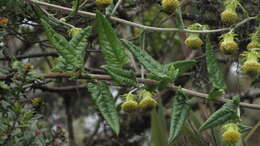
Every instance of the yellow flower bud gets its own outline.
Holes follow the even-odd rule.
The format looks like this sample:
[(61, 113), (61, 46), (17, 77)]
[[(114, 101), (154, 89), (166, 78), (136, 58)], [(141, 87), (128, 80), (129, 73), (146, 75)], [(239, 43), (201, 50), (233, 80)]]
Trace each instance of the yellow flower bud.
[(195, 49), (200, 48), (203, 43), (201, 39), (200, 40), (199, 36), (194, 35), (190, 35), (185, 41), (186, 42), (184, 42), (186, 47), (188, 48)]
[(162, 8), (168, 12), (173, 12), (179, 7), (180, 3), (178, 0), (162, 0), (161, 2)]
[(121, 106), (122, 110), (125, 112), (130, 113), (135, 112), (138, 108), (138, 103), (136, 102), (137, 96), (131, 93), (126, 94), (122, 95), (126, 100)]
[(111, 4), (112, 4), (113, 1), (111, 0), (96, 0), (96, 5), (100, 7), (106, 7)]
[(227, 130), (227, 131), (223, 133), (222, 137), (224, 142), (228, 144), (234, 144), (238, 142), (240, 138), (240, 133), (238, 131), (234, 130)]
[(260, 58), (260, 53), (258, 52), (252, 51), (248, 51), (250, 52), (245, 52), (241, 55), (246, 57), (246, 61), (244, 62), (242, 66), (242, 70), (246, 73), (250, 75), (255, 74), (260, 72), (260, 65), (258, 61), (259, 56)]
[(131, 101), (128, 101), (124, 102), (121, 106), (122, 110), (128, 113), (131, 113), (137, 110), (138, 108), (138, 103), (135, 101), (129, 100)]
[(250, 42), (247, 46), (247, 50), (250, 50), (256, 48), (260, 48), (260, 43), (256, 41), (254, 41)]
[(232, 33), (227, 33), (225, 34), (224, 34), (221, 36), (222, 40), (220, 44), (220, 50), (223, 54), (230, 55), (235, 53), (236, 51), (237, 53), (238, 48), (238, 44), (234, 41), (235, 39), (236, 34)]
[(222, 139), (225, 143), (230, 144), (235, 144), (240, 140), (241, 134), (240, 135), (239, 129), (237, 125), (233, 123), (229, 123), (231, 124), (227, 124), (223, 126), (223, 129), (224, 131), (222, 135)]
[(139, 94), (139, 95), (141, 99), (141, 100), (139, 104), (139, 108), (143, 109), (144, 111), (148, 111), (156, 107), (158, 103), (157, 101), (152, 98), (152, 93), (148, 92), (150, 91), (145, 90), (141, 90)]
[(233, 24), (238, 20), (238, 16), (236, 12), (228, 9), (224, 11), (221, 13), (221, 21), (226, 24)]

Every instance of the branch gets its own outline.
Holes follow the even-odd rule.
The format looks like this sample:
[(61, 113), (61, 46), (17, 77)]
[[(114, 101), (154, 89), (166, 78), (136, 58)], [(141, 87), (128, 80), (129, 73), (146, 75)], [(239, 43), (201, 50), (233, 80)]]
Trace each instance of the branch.
[[(14, 58), (17, 58), (15, 59), (20, 60), (30, 58), (44, 57), (49, 56), (58, 57), (58, 54), (55, 52), (49, 52), (47, 53), (42, 53), (30, 54), (26, 55), (14, 56)], [(1, 57), (0, 59), (1, 61), (4, 60), (9, 60), (10, 58), (5, 57)], [(11, 55), (10, 57), (12, 57)]]
[[(179, 89), (180, 89), (187, 94), (204, 99), (208, 99), (208, 94), (203, 93), (188, 89), (184, 88), (180, 88), (177, 86), (173, 84), (169, 84), (168, 87), (171, 90), (175, 91)], [(44, 90), (53, 91), (57, 92), (67, 90), (73, 90), (81, 88), (86, 88), (86, 85), (79, 85), (75, 86), (57, 87), (37, 86), (33, 86), (36, 88), (42, 89)], [(45, 78), (70, 78), (73, 76), (77, 75), (77, 73), (45, 73), (39, 75)], [(113, 79), (108, 75), (100, 74), (89, 74), (87, 75), (82, 75), (77, 78), (82, 79), (88, 79), (92, 78), (102, 80), (107, 80), (109, 81)], [(147, 79), (137, 78), (137, 82), (146, 84), (151, 85), (158, 85), (159, 82), (154, 80)], [(258, 104), (251, 104), (243, 102), (240, 102), (240, 106), (247, 108), (260, 110), (260, 105)], [(215, 101), (226, 103), (232, 101), (229, 99), (225, 99), (224, 96), (215, 99)], [(14, 74), (10, 75), (0, 75), (0, 80), (4, 80), (9, 78), (13, 76)]]
[[(145, 30), (156, 31), (172, 31), (185, 32), (202, 33), (214, 33), (218, 32), (229, 31), (233, 29), (233, 28), (223, 28), (211, 30), (191, 30), (187, 29), (169, 28), (163, 28), (148, 26), (136, 23), (122, 19), (115, 17), (111, 16), (113, 17), (110, 17), (111, 20), (119, 22), (125, 24), (135, 27), (137, 27)], [(67, 13), (69, 13), (73, 11), (71, 8), (63, 7), (61, 6), (48, 3), (35, 0), (23, 0), (27, 2), (33, 3), (51, 8), (57, 9)], [(78, 11), (77, 13), (82, 16), (87, 17), (94, 17), (97, 15), (94, 13), (83, 11)], [(249, 17), (242, 21), (244, 23), (240, 24), (241, 22), (234, 26), (235, 29), (246, 22), (257, 18), (255, 17)]]

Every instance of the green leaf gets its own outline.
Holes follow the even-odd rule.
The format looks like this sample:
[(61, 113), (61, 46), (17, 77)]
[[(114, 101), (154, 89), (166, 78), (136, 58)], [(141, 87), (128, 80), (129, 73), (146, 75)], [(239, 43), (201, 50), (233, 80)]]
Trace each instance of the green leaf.
[(176, 93), (176, 96), (174, 98), (174, 102), (172, 106), (172, 112), (171, 119), (170, 132), (168, 142), (169, 144), (173, 142), (176, 138), (180, 132), (185, 122), (185, 121), (189, 115), (189, 114), (191, 107), (187, 102), (188, 98), (189, 99), (182, 91), (178, 90)]
[(119, 121), (119, 117), (118, 113), (116, 109), (115, 102), (113, 98), (111, 93), (105, 83), (101, 82), (96, 83), (98, 84), (89, 83), (87, 87), (89, 92), (91, 93), (91, 96), (98, 108), (104, 118), (113, 130), (118, 136), (120, 128)]
[(170, 64), (172, 65), (165, 66), (165, 69), (167, 70), (164, 71), (166, 76), (164, 77), (160, 77), (157, 79), (159, 82), (159, 90), (161, 90), (167, 87), (167, 85), (176, 79), (179, 73), (179, 70), (175, 68), (174, 64)]
[(131, 86), (136, 86), (136, 79), (134, 73), (131, 71), (124, 70), (119, 68), (107, 65), (103, 65), (102, 68), (119, 84), (124, 86), (128, 86), (133, 87)]
[(167, 127), (166, 125), (164, 113), (162, 104), (160, 103), (158, 110), (158, 112), (155, 108), (151, 113), (151, 138), (152, 146), (167, 146)]
[[(213, 88), (217, 88), (213, 90), (221, 90), (226, 88), (225, 81), (224, 83), (223, 75), (219, 67), (219, 63), (218, 65), (216, 56), (215, 52), (214, 54), (213, 47), (210, 41), (209, 36), (207, 36), (206, 45), (206, 58), (208, 74), (210, 82), (213, 84)], [(215, 96), (210, 96), (209, 99), (215, 98)], [(212, 94), (210, 95), (215, 95), (213, 94)]]
[(163, 66), (158, 62), (152, 58), (149, 54), (142, 49), (136, 46), (132, 43), (128, 41), (124, 40), (123, 39), (123, 43), (133, 55), (138, 61), (141, 65), (143, 65), (146, 70), (149, 71), (154, 74), (160, 77), (165, 77), (167, 76), (163, 73), (164, 71), (164, 66)]
[(41, 22), (48, 38), (48, 39), (51, 43), (56, 49), (60, 56), (61, 55), (64, 59), (66, 63), (67, 64), (72, 65), (75, 67), (71, 70), (67, 70), (70, 71), (74, 71), (79, 68), (82, 63), (81, 60), (77, 60), (79, 59), (75, 56), (77, 55), (74, 50), (66, 39), (61, 35), (54, 31), (51, 27), (45, 20), (41, 19)]
[(129, 61), (124, 49), (123, 48), (121, 42), (118, 38), (111, 25), (107, 19), (99, 12), (97, 10), (96, 15), (96, 26), (97, 30), (102, 53), (104, 56), (107, 64), (111, 66), (121, 67), (129, 62)]
[(64, 71), (73, 72), (78, 70), (79, 69), (83, 69), (84, 65), (85, 49), (87, 43), (85, 39), (85, 37), (89, 35), (91, 31), (91, 27), (87, 27), (82, 30), (76, 35), (68, 42), (63, 36), (56, 32), (55, 31), (45, 20), (41, 19), (41, 22), (43, 26), (48, 38), (50, 42), (56, 49), (59, 55), (60, 55), (58, 59), (57, 58), (57, 63), (55, 67), (54, 66), (54, 71)]
[(74, 36), (73, 37), (69, 42), (69, 43), (74, 50), (76, 54), (75, 58), (76, 58), (81, 61), (80, 62), (81, 64), (79, 65), (83, 67), (80, 68), (83, 68), (84, 64), (84, 58), (86, 54), (85, 49), (86, 51), (87, 42), (86, 37), (90, 35), (92, 29), (91, 27), (87, 27), (83, 29)]
[(170, 65), (172, 65), (176, 68), (174, 69), (178, 69), (179, 70), (178, 75), (179, 76), (184, 73), (188, 70), (192, 68), (197, 62), (196, 60), (179, 60), (181, 61), (177, 61), (167, 64), (168, 66)]
[(219, 125), (221, 125), (228, 121), (235, 120), (238, 118), (237, 113), (237, 109), (239, 105), (239, 97), (235, 97), (234, 96), (233, 101), (228, 102), (223, 105), (222, 108), (221, 108), (212, 114), (202, 125), (199, 130), (202, 131), (209, 128), (215, 127)]
[(209, 93), (208, 97), (209, 99), (213, 99), (222, 95), (223, 95), (224, 91), (223, 89), (219, 89), (215, 87), (213, 87)]
[(52, 26), (59, 27), (59, 28), (63, 27), (61, 28), (66, 28), (67, 30), (68, 26), (66, 25), (65, 25), (59, 21), (54, 17), (45, 11), (42, 10), (42, 8), (36, 5), (32, 5), (33, 10), (36, 12), (37, 17), (44, 20), (49, 24)]

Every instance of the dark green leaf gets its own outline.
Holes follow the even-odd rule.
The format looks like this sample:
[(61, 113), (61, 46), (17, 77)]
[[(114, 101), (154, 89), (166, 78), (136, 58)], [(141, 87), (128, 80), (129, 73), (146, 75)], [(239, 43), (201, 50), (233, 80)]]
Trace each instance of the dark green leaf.
[(127, 48), (133, 55), (138, 61), (141, 65), (143, 65), (146, 70), (149, 71), (154, 74), (160, 77), (165, 77), (167, 76), (163, 73), (164, 69), (164, 66), (163, 66), (158, 62), (152, 58), (149, 54), (142, 49), (136, 46), (132, 43), (128, 41), (124, 40), (123, 39), (123, 43)]
[(154, 109), (151, 113), (151, 136), (152, 146), (167, 146), (167, 129), (165, 119), (163, 108), (162, 104), (160, 104), (158, 110), (158, 111)]
[(96, 83), (98, 84), (89, 83), (87, 89), (88, 87), (88, 90), (91, 94), (91, 96), (101, 113), (104, 118), (113, 130), (118, 136), (120, 128), (119, 121), (119, 116), (115, 106), (115, 102), (113, 98), (111, 93), (105, 83), (101, 82)]
[(73, 37), (69, 42), (69, 43), (74, 50), (76, 54), (75, 58), (76, 58), (81, 61), (79, 62), (81, 63), (80, 66), (84, 67), (84, 58), (86, 54), (85, 49), (86, 51), (87, 42), (86, 37), (90, 35), (92, 29), (90, 28), (92, 27), (87, 27), (83, 29), (74, 36)]
[(76, 57), (77, 55), (73, 48), (71, 46), (69, 42), (61, 35), (54, 31), (51, 27), (45, 20), (41, 19), (41, 22), (43, 26), (48, 38), (51, 43), (56, 49), (60, 56), (61, 55), (63, 59), (64, 57), (65, 63), (73, 66), (73, 69), (67, 71), (75, 71), (75, 70), (80, 68), (83, 62)]
[[(217, 88), (217, 90), (221, 90), (226, 88), (225, 81), (224, 83), (223, 75), (219, 67), (219, 65), (217, 61), (216, 55), (213, 50), (213, 47), (210, 41), (209, 36), (207, 36), (206, 45), (206, 58), (208, 74), (210, 82), (212, 83), (214, 88)], [(215, 97), (213, 96), (212, 96), (210, 97)]]
[(128, 63), (128, 58), (122, 46), (121, 42), (118, 38), (111, 25), (107, 19), (99, 12), (96, 12), (96, 26), (99, 38), (99, 42), (100, 44), (102, 53), (104, 56), (107, 64), (111, 66), (121, 67), (126, 64)]
[(124, 70), (116, 67), (106, 65), (102, 66), (103, 70), (104, 68), (106, 72), (111, 75), (114, 80), (121, 85), (134, 86), (136, 86), (136, 81), (134, 73), (131, 71)]
[(172, 106), (172, 112), (171, 119), (170, 132), (169, 136), (168, 143), (172, 143), (176, 138), (180, 132), (184, 124), (186, 119), (189, 115), (189, 110), (190, 112), (191, 106), (187, 103), (188, 97), (180, 90), (176, 92), (176, 96), (174, 98), (174, 102)]
[(235, 97), (234, 96), (233, 101), (228, 102), (223, 105), (222, 108), (221, 108), (215, 112), (204, 122), (200, 128), (200, 131), (202, 131), (209, 128), (215, 127), (219, 125), (221, 125), (228, 121), (236, 120), (238, 118), (237, 115), (237, 110), (239, 103), (239, 97)]

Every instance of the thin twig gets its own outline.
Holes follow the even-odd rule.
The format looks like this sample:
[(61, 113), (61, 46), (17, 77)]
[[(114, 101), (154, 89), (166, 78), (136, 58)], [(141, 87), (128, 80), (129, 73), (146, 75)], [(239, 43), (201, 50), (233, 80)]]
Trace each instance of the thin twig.
[(113, 10), (112, 11), (111, 16), (113, 16), (113, 15), (116, 11), (116, 10), (119, 6), (121, 4), (122, 0), (118, 0)]
[[(250, 21), (254, 19), (256, 19), (256, 17), (249, 17), (238, 23), (232, 28), (223, 28), (211, 30), (191, 30), (187, 29), (169, 28), (163, 28), (148, 26), (140, 24), (122, 19), (115, 17), (111, 16), (113, 17), (110, 17), (111, 20), (119, 22), (125, 24), (135, 27), (140, 28), (145, 30), (156, 31), (163, 31), (161, 32), (170, 31), (188, 32), (199, 33), (214, 33), (218, 32), (229, 31), (234, 28), (236, 28), (240, 26), (248, 21)], [(64, 12), (65, 12), (69, 13), (73, 11), (71, 8), (69, 8), (44, 2), (39, 1), (35, 0), (23, 0), (32, 3), (38, 4), (44, 6), (51, 8), (58, 9)], [(83, 11), (78, 11), (77, 13), (82, 16), (89, 17), (94, 17), (97, 15), (94, 13)]]

